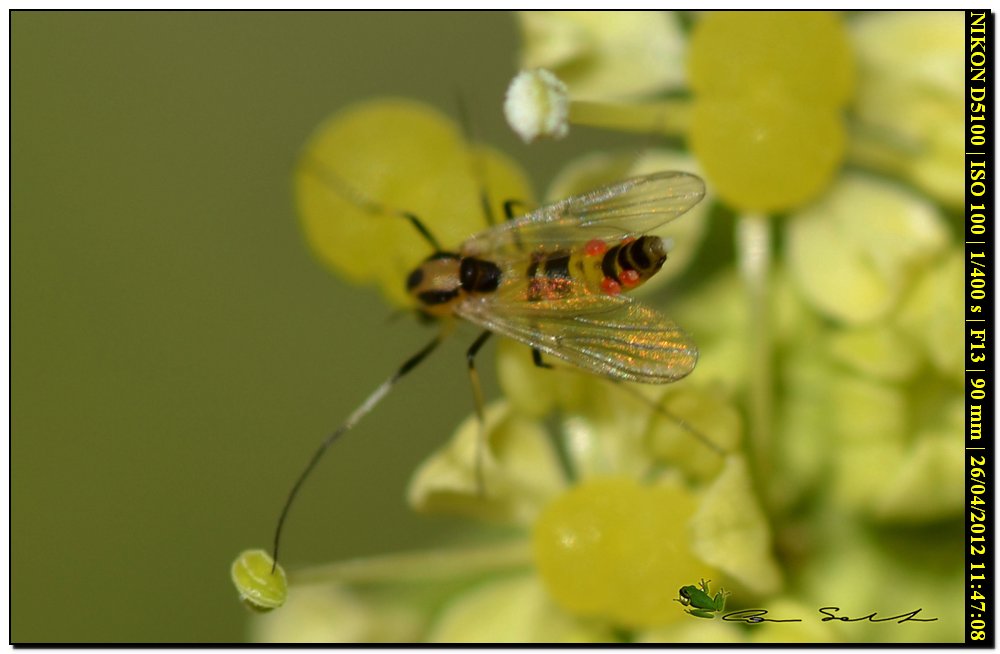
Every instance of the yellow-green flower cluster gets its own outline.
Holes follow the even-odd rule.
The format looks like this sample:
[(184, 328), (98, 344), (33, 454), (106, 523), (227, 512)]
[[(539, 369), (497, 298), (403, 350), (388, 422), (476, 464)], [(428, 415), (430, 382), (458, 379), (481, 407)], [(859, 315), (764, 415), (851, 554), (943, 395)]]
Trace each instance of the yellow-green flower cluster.
[(690, 43), (688, 66), (694, 99), (689, 144), (725, 201), (745, 211), (782, 211), (814, 198), (827, 184), (840, 165), (846, 136), (841, 113), (853, 90), (853, 64), (845, 30), (837, 16), (823, 12), (797, 14), (788, 12), (719, 12), (705, 15), (695, 30)]
[[(566, 166), (546, 197), (563, 198), (630, 175), (675, 168), (704, 175), (709, 193), (702, 205), (668, 227), (675, 244), (660, 280), (639, 290), (649, 304), (670, 289), (669, 314), (698, 341), (699, 367), (684, 381), (656, 388), (614, 384), (568, 368), (536, 369), (526, 346), (500, 341), (497, 368), (502, 396), (487, 406), (485, 449), (473, 415), (413, 474), (407, 500), (419, 511), (457, 514), (506, 528), (495, 544), (349, 562), (294, 575), (287, 607), (256, 619), (255, 636), (263, 640), (510, 642), (879, 642), (960, 640), (963, 626), (957, 535), (962, 469), (961, 252), (949, 212), (958, 198), (960, 95), (951, 60), (961, 58), (961, 14), (707, 13), (682, 19), (668, 12), (618, 14), (521, 12), (523, 65), (552, 70), (569, 95), (568, 122), (685, 136), (691, 152), (655, 148), (636, 156), (593, 152)], [(345, 109), (323, 126), (308, 144), (295, 182), (307, 239), (325, 262), (353, 281), (375, 282), (393, 303), (405, 303), (401, 279), (425, 255), (405, 220), (372, 218), (406, 211), (417, 215), (450, 247), (481, 228), (478, 189), (489, 188), (495, 216), (503, 199), (533, 197), (517, 166), (495, 151), (469, 147), (449, 121), (427, 107), (402, 100), (378, 100)], [(775, 617), (803, 618), (800, 624), (745, 624), (693, 618), (676, 601), (678, 588), (705, 577), (732, 592), (727, 610), (764, 606)], [(824, 623), (816, 608), (833, 604), (858, 617), (874, 610), (891, 615), (923, 608), (936, 622), (894, 625)], [(733, 251), (727, 226), (754, 223), (766, 246), (756, 253)], [(761, 257), (756, 274), (740, 262)]]

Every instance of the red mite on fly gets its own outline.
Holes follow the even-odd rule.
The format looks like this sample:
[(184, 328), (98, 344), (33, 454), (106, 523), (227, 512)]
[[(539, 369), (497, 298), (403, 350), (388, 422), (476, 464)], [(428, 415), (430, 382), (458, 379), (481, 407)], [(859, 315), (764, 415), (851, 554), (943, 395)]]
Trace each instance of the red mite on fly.
[(664, 240), (645, 233), (683, 214), (703, 198), (704, 186), (699, 177), (686, 173), (666, 172), (629, 179), (540, 209), (472, 236), (455, 252), (444, 251), (433, 241), (434, 252), (407, 278), (407, 289), (423, 315), (439, 318), (457, 317), (528, 345), (537, 353), (536, 362), (543, 353), (601, 375), (625, 381), (664, 383), (680, 379), (694, 368), (698, 351), (683, 331), (667, 318), (621, 293), (638, 287), (660, 270), (668, 255)]
[[(445, 251), (417, 216), (358, 201), (374, 211), (393, 213), (409, 220), (433, 251), (406, 279), (406, 288), (422, 317), (448, 322), (458, 317), (484, 330), (467, 351), (468, 369), (482, 433), (484, 403), (474, 363), (475, 356), (492, 333), (506, 336), (531, 347), (535, 365), (549, 367), (543, 354), (612, 380), (661, 384), (676, 381), (694, 370), (698, 351), (688, 336), (668, 318), (623, 294), (649, 280), (665, 264), (669, 248), (664, 240), (648, 232), (684, 214), (704, 197), (704, 183), (698, 176), (682, 172), (662, 172), (631, 178), (544, 207), (472, 235), (455, 251)], [(274, 537), (273, 557), (276, 562), (281, 532), (290, 507), (301, 486), (326, 449), (374, 407), (402, 377), (424, 360), (444, 338), (445, 329), (406, 362), (356, 409), (341, 426), (324, 440), (293, 486), (280, 515)], [(339, 179), (323, 175), (332, 186), (355, 198)], [(483, 491), (480, 462), (477, 455), (477, 478)], [(718, 452), (716, 447), (697, 433), (693, 433)]]

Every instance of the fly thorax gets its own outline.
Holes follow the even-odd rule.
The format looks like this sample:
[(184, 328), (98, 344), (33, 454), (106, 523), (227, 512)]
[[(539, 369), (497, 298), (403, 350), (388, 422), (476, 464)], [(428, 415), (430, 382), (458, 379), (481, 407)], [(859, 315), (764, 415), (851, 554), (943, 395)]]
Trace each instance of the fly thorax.
[(464, 257), (460, 264), (459, 277), (462, 289), (469, 293), (489, 293), (494, 291), (498, 288), (501, 277), (501, 270), (496, 264), (490, 261), (473, 257)]

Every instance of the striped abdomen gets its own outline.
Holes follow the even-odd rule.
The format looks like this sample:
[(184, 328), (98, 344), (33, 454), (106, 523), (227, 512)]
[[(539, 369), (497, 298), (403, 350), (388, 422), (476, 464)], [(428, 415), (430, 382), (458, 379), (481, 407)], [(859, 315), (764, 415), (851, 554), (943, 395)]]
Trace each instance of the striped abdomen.
[(527, 300), (534, 301), (549, 299), (556, 299), (570, 295), (577, 284), (584, 283), (591, 292), (616, 295), (625, 290), (636, 288), (654, 275), (662, 266), (666, 258), (666, 252), (662, 239), (655, 236), (642, 236), (636, 239), (630, 237), (611, 247), (604, 241), (595, 239), (576, 250), (539, 253), (533, 258), (526, 272), (528, 281)]
[(416, 301), (420, 312), (429, 317), (442, 317), (453, 313), (454, 304), (469, 295), (494, 293), (503, 282), (513, 289), (526, 283), (526, 301), (554, 300), (581, 293), (581, 285), (590, 293), (614, 295), (638, 287), (658, 271), (666, 259), (666, 252), (662, 239), (654, 236), (642, 236), (638, 238), (627, 238), (612, 246), (601, 240), (593, 240), (575, 250), (536, 251), (523, 273), (507, 268), (508, 277), (499, 265), (486, 259), (440, 251), (427, 259), (407, 278), (407, 290)]

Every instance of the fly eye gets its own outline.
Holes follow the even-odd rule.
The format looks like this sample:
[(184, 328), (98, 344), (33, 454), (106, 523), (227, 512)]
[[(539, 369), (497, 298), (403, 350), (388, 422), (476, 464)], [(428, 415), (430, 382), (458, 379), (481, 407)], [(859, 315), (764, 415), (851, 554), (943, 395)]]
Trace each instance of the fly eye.
[(424, 280), (424, 272), (422, 268), (417, 268), (411, 272), (406, 281), (406, 287), (407, 291), (411, 291), (419, 285)]

